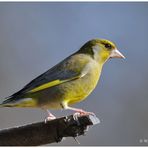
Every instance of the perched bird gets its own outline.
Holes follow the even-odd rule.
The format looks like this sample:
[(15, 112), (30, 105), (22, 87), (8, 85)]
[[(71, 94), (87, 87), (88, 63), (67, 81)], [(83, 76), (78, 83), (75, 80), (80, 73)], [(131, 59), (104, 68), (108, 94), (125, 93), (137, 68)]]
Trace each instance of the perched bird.
[(96, 86), (101, 74), (102, 68), (105, 62), (110, 58), (125, 58), (117, 49), (116, 45), (112, 42), (108, 40), (102, 39), (92, 39), (86, 43), (76, 52), (65, 59), (64, 60), (47, 71), (33, 80), (22, 89), (11, 96), (5, 99), (0, 105), (2, 107), (36, 107), (44, 109), (48, 111), (48, 115), (47, 120), (55, 119), (55, 116), (50, 113), (47, 109), (67, 109), (75, 111), (76, 113), (85, 114), (92, 114), (89, 112), (87, 112), (81, 109), (74, 108), (69, 106), (84, 100), (93, 90)]

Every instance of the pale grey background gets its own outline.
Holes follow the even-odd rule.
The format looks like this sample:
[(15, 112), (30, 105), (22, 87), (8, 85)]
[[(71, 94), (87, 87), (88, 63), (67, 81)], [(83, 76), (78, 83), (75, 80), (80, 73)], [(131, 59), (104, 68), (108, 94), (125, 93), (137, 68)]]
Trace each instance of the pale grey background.
[[(127, 57), (126, 60), (117, 59), (113, 59), (107, 62), (104, 67), (99, 84), (93, 93), (89, 96), (87, 100), (75, 106), (89, 111), (93, 111), (99, 117), (102, 122), (90, 130), (85, 137), (82, 136), (78, 138), (82, 145), (148, 145), (148, 143), (139, 143), (139, 139), (148, 139), (148, 3), (115, 3), (0, 3), (0, 97), (3, 98), (10, 95), (22, 88), (25, 84), (80, 48), (85, 42), (93, 38), (104, 38), (109, 39), (115, 42), (122, 53)], [(0, 111), (0, 129), (44, 120), (46, 113), (41, 110), (29, 109), (1, 108)], [(52, 144), (57, 146), (64, 145), (77, 145), (75, 141), (71, 138), (57, 144)], [(53, 113), (59, 116), (70, 114), (70, 112), (53, 111)]]

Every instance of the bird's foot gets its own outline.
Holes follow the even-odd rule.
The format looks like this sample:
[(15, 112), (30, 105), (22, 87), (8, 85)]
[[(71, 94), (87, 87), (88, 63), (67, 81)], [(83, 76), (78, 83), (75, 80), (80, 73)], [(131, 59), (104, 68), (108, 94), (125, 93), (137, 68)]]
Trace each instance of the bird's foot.
[(48, 116), (45, 120), (45, 124), (46, 123), (49, 121), (56, 119), (56, 117), (48, 111)]
[(96, 115), (92, 112), (88, 112), (80, 109), (78, 109), (77, 112), (76, 111), (73, 115), (73, 117), (76, 121), (78, 118), (79, 117), (88, 115), (92, 115), (94, 116)]
[(47, 123), (49, 121), (56, 119), (56, 117), (54, 116), (49, 116), (45, 119), (45, 123)]

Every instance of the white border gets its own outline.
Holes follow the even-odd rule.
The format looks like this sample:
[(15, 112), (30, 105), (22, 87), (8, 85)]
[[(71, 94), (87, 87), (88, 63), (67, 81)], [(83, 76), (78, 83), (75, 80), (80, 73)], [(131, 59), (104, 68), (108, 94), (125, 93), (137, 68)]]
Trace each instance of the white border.
[(140, 0), (142, 1), (138, 0), (91, 0), (93, 1), (89, 0), (0, 0), (0, 2), (140, 2), (138, 3), (144, 2), (148, 2), (148, 0)]

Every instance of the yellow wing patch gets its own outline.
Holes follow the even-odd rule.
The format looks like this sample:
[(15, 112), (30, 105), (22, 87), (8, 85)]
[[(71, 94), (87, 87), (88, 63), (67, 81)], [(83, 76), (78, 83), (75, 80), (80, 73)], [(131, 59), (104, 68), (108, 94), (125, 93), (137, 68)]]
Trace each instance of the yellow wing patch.
[(29, 93), (33, 93), (39, 91), (53, 86), (58, 85), (64, 82), (62, 80), (62, 82), (59, 80), (56, 80), (52, 81), (42, 85), (35, 88), (30, 91), (29, 92)]
[(33, 89), (28, 92), (28, 93), (32, 93), (46, 89), (51, 87), (54, 86), (67, 82), (81, 77), (82, 76), (77, 76), (69, 79), (63, 80), (55, 80), (44, 84)]

